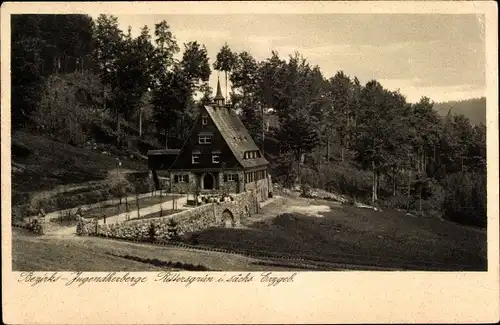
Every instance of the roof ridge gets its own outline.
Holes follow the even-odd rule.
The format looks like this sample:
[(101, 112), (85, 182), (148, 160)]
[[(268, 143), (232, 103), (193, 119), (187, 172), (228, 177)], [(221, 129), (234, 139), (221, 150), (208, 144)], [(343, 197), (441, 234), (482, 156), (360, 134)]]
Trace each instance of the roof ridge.
[(227, 108), (215, 108), (206, 104), (205, 109), (210, 116), (225, 142), (239, 163), (243, 167), (253, 167), (250, 165), (259, 165), (268, 164), (268, 161), (263, 156), (257, 159), (245, 160), (244, 157), (244, 153), (248, 151), (257, 151), (259, 148), (237, 114), (233, 111)]

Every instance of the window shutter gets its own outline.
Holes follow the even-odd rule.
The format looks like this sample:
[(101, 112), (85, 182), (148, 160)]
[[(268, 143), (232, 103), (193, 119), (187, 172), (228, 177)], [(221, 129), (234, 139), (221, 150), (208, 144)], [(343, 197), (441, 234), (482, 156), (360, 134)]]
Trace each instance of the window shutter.
[(227, 180), (228, 178), (227, 174), (224, 174), (224, 182), (225, 182), (229, 181)]
[(185, 175), (186, 179), (187, 184), (189, 181), (189, 174), (187, 174)]

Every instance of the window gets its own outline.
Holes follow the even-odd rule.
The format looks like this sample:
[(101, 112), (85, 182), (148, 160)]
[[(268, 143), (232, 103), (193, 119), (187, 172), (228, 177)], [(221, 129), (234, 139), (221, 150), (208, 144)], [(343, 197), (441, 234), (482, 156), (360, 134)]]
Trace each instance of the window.
[(199, 135), (199, 143), (202, 144), (210, 144), (211, 142), (211, 140), (212, 136), (210, 135)]
[(199, 163), (200, 155), (200, 153), (198, 152), (193, 152), (192, 155), (192, 163), (195, 164)]
[(227, 180), (228, 182), (237, 181), (238, 177), (238, 175), (236, 174), (229, 173), (231, 174), (227, 174)]
[(180, 182), (188, 183), (189, 181), (189, 175), (187, 174), (177, 174), (179, 175), (174, 175), (174, 183), (182, 183)]
[(204, 116), (202, 118), (202, 125), (208, 125), (208, 117)]
[(220, 159), (220, 157), (219, 153), (213, 153), (212, 156), (212, 163), (217, 164), (221, 163), (220, 162), (219, 157)]

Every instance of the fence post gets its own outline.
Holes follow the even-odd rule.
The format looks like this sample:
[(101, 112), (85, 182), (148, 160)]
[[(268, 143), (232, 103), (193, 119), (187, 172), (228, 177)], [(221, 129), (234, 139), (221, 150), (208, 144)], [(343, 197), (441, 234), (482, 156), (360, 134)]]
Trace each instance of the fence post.
[(137, 213), (137, 217), (140, 218), (140, 213), (139, 198), (137, 190), (136, 192), (136, 197)]

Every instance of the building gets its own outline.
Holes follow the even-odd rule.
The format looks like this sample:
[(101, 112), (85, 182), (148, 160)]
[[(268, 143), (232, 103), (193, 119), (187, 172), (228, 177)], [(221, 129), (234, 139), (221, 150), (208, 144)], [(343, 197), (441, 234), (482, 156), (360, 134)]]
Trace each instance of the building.
[(188, 193), (220, 192), (237, 193), (254, 189), (261, 200), (266, 200), (272, 188), (270, 176), (268, 172), (269, 164), (243, 124), (238, 115), (226, 104), (222, 95), (219, 80), (213, 105), (205, 106), (200, 110), (187, 142), (179, 149), (152, 150), (148, 151), (148, 162), (155, 178), (164, 176), (170, 178), (170, 188), (171, 192)]

